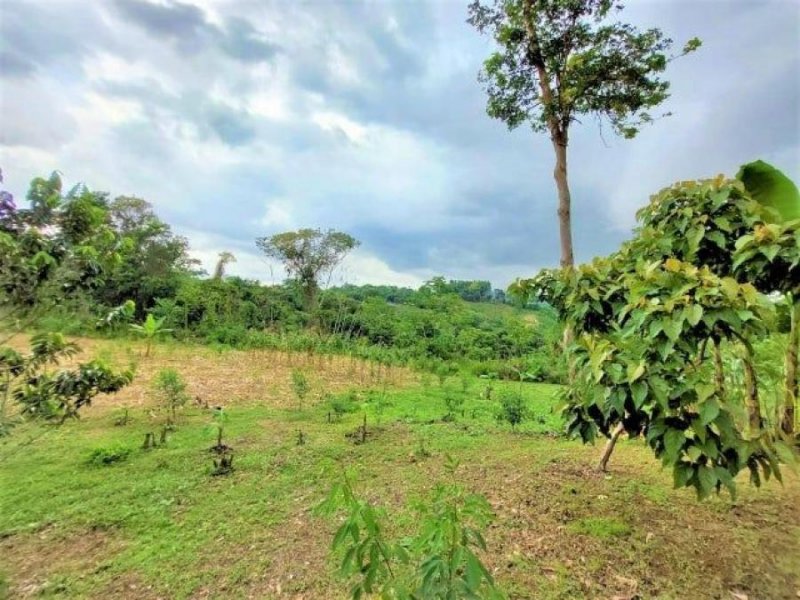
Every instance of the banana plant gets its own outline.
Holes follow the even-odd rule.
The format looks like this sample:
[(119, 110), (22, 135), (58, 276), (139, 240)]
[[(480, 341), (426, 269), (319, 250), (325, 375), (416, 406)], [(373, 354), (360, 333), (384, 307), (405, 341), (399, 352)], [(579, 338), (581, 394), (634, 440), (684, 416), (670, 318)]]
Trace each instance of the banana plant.
[(154, 340), (160, 335), (172, 332), (172, 329), (164, 328), (163, 326), (165, 319), (163, 318), (157, 319), (149, 312), (145, 320), (142, 324), (133, 324), (130, 326), (131, 330), (142, 336), (145, 340), (146, 346), (145, 357), (149, 357)]

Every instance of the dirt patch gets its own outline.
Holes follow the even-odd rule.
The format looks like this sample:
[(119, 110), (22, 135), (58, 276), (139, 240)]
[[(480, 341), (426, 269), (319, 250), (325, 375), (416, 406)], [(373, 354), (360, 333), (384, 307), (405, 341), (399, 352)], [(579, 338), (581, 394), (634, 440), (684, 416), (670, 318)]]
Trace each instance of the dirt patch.
[[(35, 533), (15, 534), (0, 540), (0, 554), (3, 558), (3, 567), (6, 571), (11, 598), (33, 598), (48, 592), (70, 594), (70, 579), (97, 574), (108, 568), (110, 559), (122, 549), (122, 542), (106, 530), (89, 530), (76, 534), (63, 535), (54, 528), (46, 528)], [(69, 578), (61, 577), (61, 573), (69, 573)]]

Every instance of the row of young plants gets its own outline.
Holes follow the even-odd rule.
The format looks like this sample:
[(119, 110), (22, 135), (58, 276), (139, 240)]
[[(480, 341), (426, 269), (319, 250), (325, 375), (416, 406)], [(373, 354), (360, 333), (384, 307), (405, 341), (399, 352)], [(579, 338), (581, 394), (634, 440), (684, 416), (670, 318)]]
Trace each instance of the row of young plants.
[[(779, 462), (794, 462), (797, 393), (798, 299), (800, 295), (800, 197), (796, 188), (783, 174), (761, 161), (744, 166), (737, 178), (682, 182), (660, 192), (639, 213), (635, 237), (612, 255), (575, 268), (542, 271), (536, 278), (515, 282), (513, 292), (549, 302), (569, 327), (570, 382), (565, 403), (569, 432), (591, 442), (600, 433), (611, 438), (605, 461), (621, 431), (643, 436), (658, 458), (673, 469), (675, 486), (693, 486), (701, 498), (722, 487), (735, 494), (734, 476), (747, 468), (755, 485), (773, 475), (780, 479)], [(753, 351), (754, 344), (769, 336), (779, 336), (775, 309), (782, 304), (791, 313), (783, 376), (784, 396), (773, 428), (766, 427)], [(728, 389), (724, 355), (736, 355), (742, 368), (741, 391)]]

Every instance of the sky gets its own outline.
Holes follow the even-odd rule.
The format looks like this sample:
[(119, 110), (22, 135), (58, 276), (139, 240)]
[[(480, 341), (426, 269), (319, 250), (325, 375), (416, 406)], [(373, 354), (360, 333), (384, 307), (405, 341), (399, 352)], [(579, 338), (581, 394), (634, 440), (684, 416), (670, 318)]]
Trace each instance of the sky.
[[(59, 169), (67, 183), (83, 182), (93, 189), (145, 198), (174, 230), (189, 239), (193, 254), (211, 272), (218, 253), (226, 249), (238, 257), (229, 273), (272, 283), (284, 278), (280, 268), (259, 256), (254, 238), (301, 227), (335, 228), (353, 234), (362, 244), (335, 274), (333, 281), (415, 286), (435, 275), (456, 279), (490, 279), (497, 288), (559, 262), (553, 152), (548, 138), (523, 126), (512, 132), (485, 114), (485, 95), (476, 75), (493, 46), (466, 23), (467, 0), (75, 0), (0, 0), (0, 161), (6, 188), (21, 199), (31, 178)], [(572, 128), (569, 160), (576, 258), (581, 261), (614, 251), (629, 234), (637, 211), (653, 193), (675, 181), (735, 173), (740, 164), (760, 157), (800, 180), (800, 2), (793, 0), (629, 0), (620, 18), (642, 27), (661, 27), (678, 48), (695, 35), (704, 40), (701, 50), (670, 64), (671, 97), (662, 107), (673, 115), (647, 127), (634, 141), (616, 138), (590, 118)]]

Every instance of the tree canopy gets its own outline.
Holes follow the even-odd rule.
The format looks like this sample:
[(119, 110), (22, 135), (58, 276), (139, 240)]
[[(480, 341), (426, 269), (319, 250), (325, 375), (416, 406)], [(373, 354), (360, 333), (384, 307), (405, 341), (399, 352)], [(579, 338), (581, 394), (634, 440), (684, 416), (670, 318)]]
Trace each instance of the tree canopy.
[(304, 228), (299, 230), (281, 233), (256, 239), (256, 245), (265, 255), (282, 262), (289, 275), (296, 278), (302, 288), (307, 311), (311, 311), (315, 306), (317, 293), (320, 286), (320, 278), (331, 273), (334, 268), (339, 265), (346, 255), (361, 243), (349, 234), (333, 230), (324, 232), (319, 229)]

